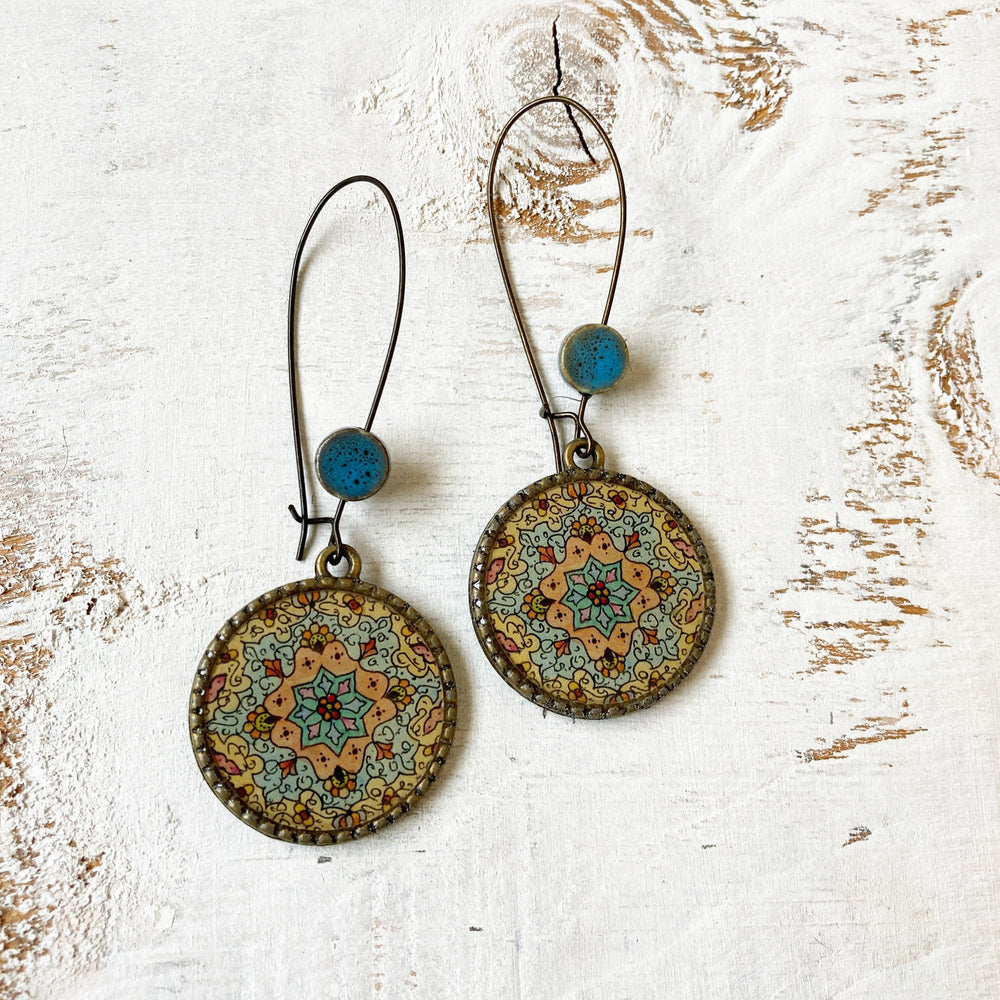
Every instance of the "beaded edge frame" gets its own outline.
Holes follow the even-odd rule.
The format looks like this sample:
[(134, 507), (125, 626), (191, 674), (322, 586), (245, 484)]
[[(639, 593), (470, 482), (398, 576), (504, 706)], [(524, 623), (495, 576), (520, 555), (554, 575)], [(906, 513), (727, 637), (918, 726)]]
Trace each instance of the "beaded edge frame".
[[(457, 699), (453, 674), (446, 652), (428, 622), (405, 601), (378, 587), (353, 577), (319, 577), (287, 584), (261, 595), (230, 618), (208, 647), (197, 668), (189, 703), (189, 722), (192, 747), (202, 775), (214, 793), (232, 813), (253, 829), (270, 837), (290, 843), (319, 846), (359, 839), (394, 822), (403, 814), (407, 813), (436, 779), (452, 745), (457, 714)], [(402, 617), (425, 641), (440, 671), (444, 696), (444, 715), (438, 751), (413, 788), (402, 801), (373, 820), (336, 832), (311, 833), (266, 819), (247, 807), (236, 795), (226, 777), (213, 764), (205, 740), (205, 728), (202, 720), (206, 678), (213, 662), (239, 628), (261, 609), (279, 599), (299, 594), (310, 590), (347, 591), (380, 601)]]
[[(665, 495), (650, 485), (633, 477), (601, 468), (566, 470), (541, 479), (524, 488), (504, 504), (488, 524), (476, 546), (470, 574), (470, 610), (479, 643), (494, 668), (515, 691), (544, 710), (575, 718), (602, 719), (623, 715), (649, 706), (658, 701), (688, 676), (706, 647), (715, 617), (716, 593), (714, 571), (701, 537), (685, 514)], [(691, 539), (703, 572), (706, 603), (705, 614), (690, 653), (671, 680), (660, 685), (643, 698), (624, 702), (609, 701), (603, 706), (580, 706), (552, 696), (528, 678), (508, 657), (495, 640), (485, 612), (487, 561), (497, 535), (512, 514), (533, 498), (552, 487), (579, 481), (604, 481), (621, 484), (649, 496), (670, 513)]]

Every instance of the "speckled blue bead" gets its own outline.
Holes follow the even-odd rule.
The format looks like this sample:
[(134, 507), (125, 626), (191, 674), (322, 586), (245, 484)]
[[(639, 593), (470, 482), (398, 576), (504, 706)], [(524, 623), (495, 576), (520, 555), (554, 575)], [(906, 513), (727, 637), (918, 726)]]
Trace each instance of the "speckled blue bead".
[(384, 445), (376, 436), (360, 428), (344, 428), (335, 432), (324, 440), (317, 451), (316, 462), (317, 475), (322, 486), (333, 495), (346, 500), (360, 500), (372, 496), (386, 481), (389, 470), (389, 457)]
[(628, 351), (624, 340), (618, 332), (608, 326), (589, 323), (574, 330), (564, 339), (560, 352), (560, 367), (564, 378), (573, 387), (585, 395), (592, 395), (606, 391), (614, 386), (624, 375), (628, 362)]

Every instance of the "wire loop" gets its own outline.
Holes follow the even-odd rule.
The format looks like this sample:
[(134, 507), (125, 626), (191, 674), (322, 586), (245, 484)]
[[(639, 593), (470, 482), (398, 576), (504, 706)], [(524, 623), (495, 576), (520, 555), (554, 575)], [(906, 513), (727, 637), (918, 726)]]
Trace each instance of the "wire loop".
[(341, 543), (339, 555), (335, 545), (331, 545), (323, 549), (318, 556), (315, 563), (315, 575), (317, 579), (330, 576), (329, 567), (334, 566), (345, 557), (348, 561), (348, 568), (345, 575), (355, 579), (359, 578), (362, 570), (362, 563), (359, 555), (355, 549), (349, 545)]
[(572, 468), (583, 468), (577, 463), (577, 458), (592, 458), (592, 463), (590, 467), (604, 469), (605, 457), (603, 448), (595, 440), (581, 437), (567, 443), (563, 456), (566, 466)]
[(504, 285), (523, 347), (541, 404), (541, 415), (548, 423), (552, 442), (557, 472), (564, 471), (564, 461), (556, 420), (571, 419), (574, 425), (574, 437), (584, 437), (587, 442), (587, 455), (593, 454), (596, 443), (586, 426), (584, 417), (588, 395), (583, 395), (577, 412), (553, 412), (528, 335), (501, 243), (495, 208), (495, 175), (498, 159), (505, 140), (512, 126), (527, 112), (539, 106), (550, 103), (559, 103), (582, 114), (596, 130), (607, 148), (616, 176), (619, 192), (620, 217), (618, 239), (610, 285), (600, 325), (607, 325), (619, 277), (625, 237), (627, 204), (623, 174), (617, 155), (607, 133), (591, 112), (576, 101), (560, 95), (547, 95), (531, 101), (516, 112), (502, 129), (494, 149), (489, 168), (487, 190), (488, 210), (493, 241)]
[(401, 322), (405, 287), (405, 248), (399, 212), (390, 191), (383, 182), (369, 175), (355, 175), (338, 182), (319, 201), (305, 226), (293, 260), (288, 303), (287, 354), (290, 403), (300, 503), (298, 509), (291, 503), (288, 508), (294, 520), (301, 526), (296, 559), (303, 560), (309, 526), (323, 524), (331, 525), (330, 543), (323, 553), (325, 564), (337, 565), (349, 551), (341, 538), (340, 523), (346, 500), (340, 499), (333, 517), (309, 517), (301, 426), (301, 417), (296, 369), (296, 314), (297, 288), (301, 261), (308, 237), (320, 213), (330, 199), (342, 189), (354, 183), (363, 182), (373, 185), (384, 195), (394, 221), (398, 253), (398, 289), (394, 321), (379, 379), (364, 428), (370, 431), (382, 396), (395, 349)]

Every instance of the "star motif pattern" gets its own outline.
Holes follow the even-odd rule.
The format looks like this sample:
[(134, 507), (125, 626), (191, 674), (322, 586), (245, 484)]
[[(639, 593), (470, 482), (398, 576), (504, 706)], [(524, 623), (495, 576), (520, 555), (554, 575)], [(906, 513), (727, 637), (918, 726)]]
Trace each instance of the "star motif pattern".
[(313, 680), (292, 687), (295, 707), (288, 718), (300, 726), (302, 733), (301, 740), (303, 748), (324, 744), (337, 754), (342, 752), (348, 739), (365, 734), (364, 717), (374, 703), (356, 690), (354, 673), (335, 675), (324, 667), (319, 670)]
[(264, 701), (263, 707), (274, 719), (269, 738), (273, 744), (292, 750), (297, 757), (308, 759), (319, 778), (325, 780), (341, 769), (355, 775), (363, 766), (367, 749), (373, 740), (376, 727), (397, 715), (398, 707), (388, 695), (391, 679), (381, 671), (367, 669), (348, 653), (343, 643), (321, 632), (314, 636), (311, 632), (302, 634), (303, 645), (296, 651), (293, 669)]
[(714, 615), (714, 583), (708, 558), (696, 532), (677, 507), (651, 487), (629, 477), (599, 469), (543, 479), (512, 497), (483, 534), (473, 577), (473, 615), (479, 640), (495, 668), (521, 694), (564, 714), (603, 717), (621, 703), (624, 711), (684, 677), (703, 650)]
[(633, 621), (631, 603), (638, 593), (637, 589), (622, 579), (620, 561), (609, 564), (601, 562), (592, 555), (582, 567), (566, 574), (567, 591), (561, 600), (573, 611), (574, 628), (581, 629), (589, 626), (598, 629), (605, 637), (610, 639), (615, 626)]
[(582, 642), (590, 660), (601, 660), (609, 651), (618, 656), (626, 656), (641, 615), (659, 605), (660, 597), (651, 584), (653, 569), (645, 563), (633, 560), (617, 547), (607, 532), (600, 531), (586, 538), (572, 533), (565, 543), (564, 555), (560, 561), (553, 548), (554, 569), (537, 585), (546, 623)]

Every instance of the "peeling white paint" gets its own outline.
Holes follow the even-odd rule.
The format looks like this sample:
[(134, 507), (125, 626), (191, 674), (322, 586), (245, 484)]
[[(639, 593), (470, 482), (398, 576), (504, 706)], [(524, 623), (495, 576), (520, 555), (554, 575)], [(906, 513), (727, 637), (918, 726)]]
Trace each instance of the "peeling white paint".
[[(26, 8), (8, 12), (0, 102), (2, 409), (0, 413), (0, 671), (4, 737), (0, 797), (0, 996), (14, 998), (456, 997), (982, 997), (1000, 994), (998, 860), (997, 517), (994, 440), (996, 175), (1000, 16), (991, 3), (961, 11), (942, 3), (630, 2), (422, 4), (305, 5), (266, 0), (258, 5)], [(316, 198), (341, 176), (367, 170), (397, 194), (407, 235), (409, 282), (401, 341), (376, 428), (394, 459), (390, 485), (344, 518), (370, 578), (423, 609), (450, 652), (461, 694), (461, 726), (442, 780), (418, 812), (375, 838), (318, 851), (268, 841), (236, 822), (202, 784), (188, 747), (185, 701), (198, 655), (225, 617), (261, 591), (309, 573), (291, 560), (297, 531), (285, 511), (295, 494), (282, 355), (286, 283), (295, 241)], [(628, 181), (630, 235), (612, 321), (629, 341), (634, 369), (618, 391), (591, 404), (592, 423), (613, 464), (662, 488), (696, 521), (720, 574), (720, 610), (710, 648), (694, 674), (663, 703), (634, 717), (591, 724), (544, 716), (501, 683), (478, 650), (466, 608), (467, 562), (484, 523), (513, 491), (550, 471), (549, 448), (490, 246), (482, 193), (492, 140), (508, 114), (555, 83), (552, 21), (560, 38), (561, 92), (596, 106), (609, 123)], [(388, 216), (356, 189), (327, 209), (303, 283), (301, 339), (310, 442), (361, 416), (390, 324), (394, 275)], [(612, 243), (537, 240), (514, 212), (506, 220), (514, 271), (551, 387), (557, 342), (602, 303)], [(942, 418), (953, 401), (931, 349), (941, 308), (960, 289), (938, 336), (971, 330), (979, 357), (962, 429), (978, 462), (962, 462)], [(537, 142), (547, 179), (566, 179), (583, 159), (571, 128), (556, 111), (527, 128), (508, 163), (524, 223)], [(602, 233), (607, 216), (588, 203), (614, 191), (607, 172), (574, 189), (581, 225)]]

